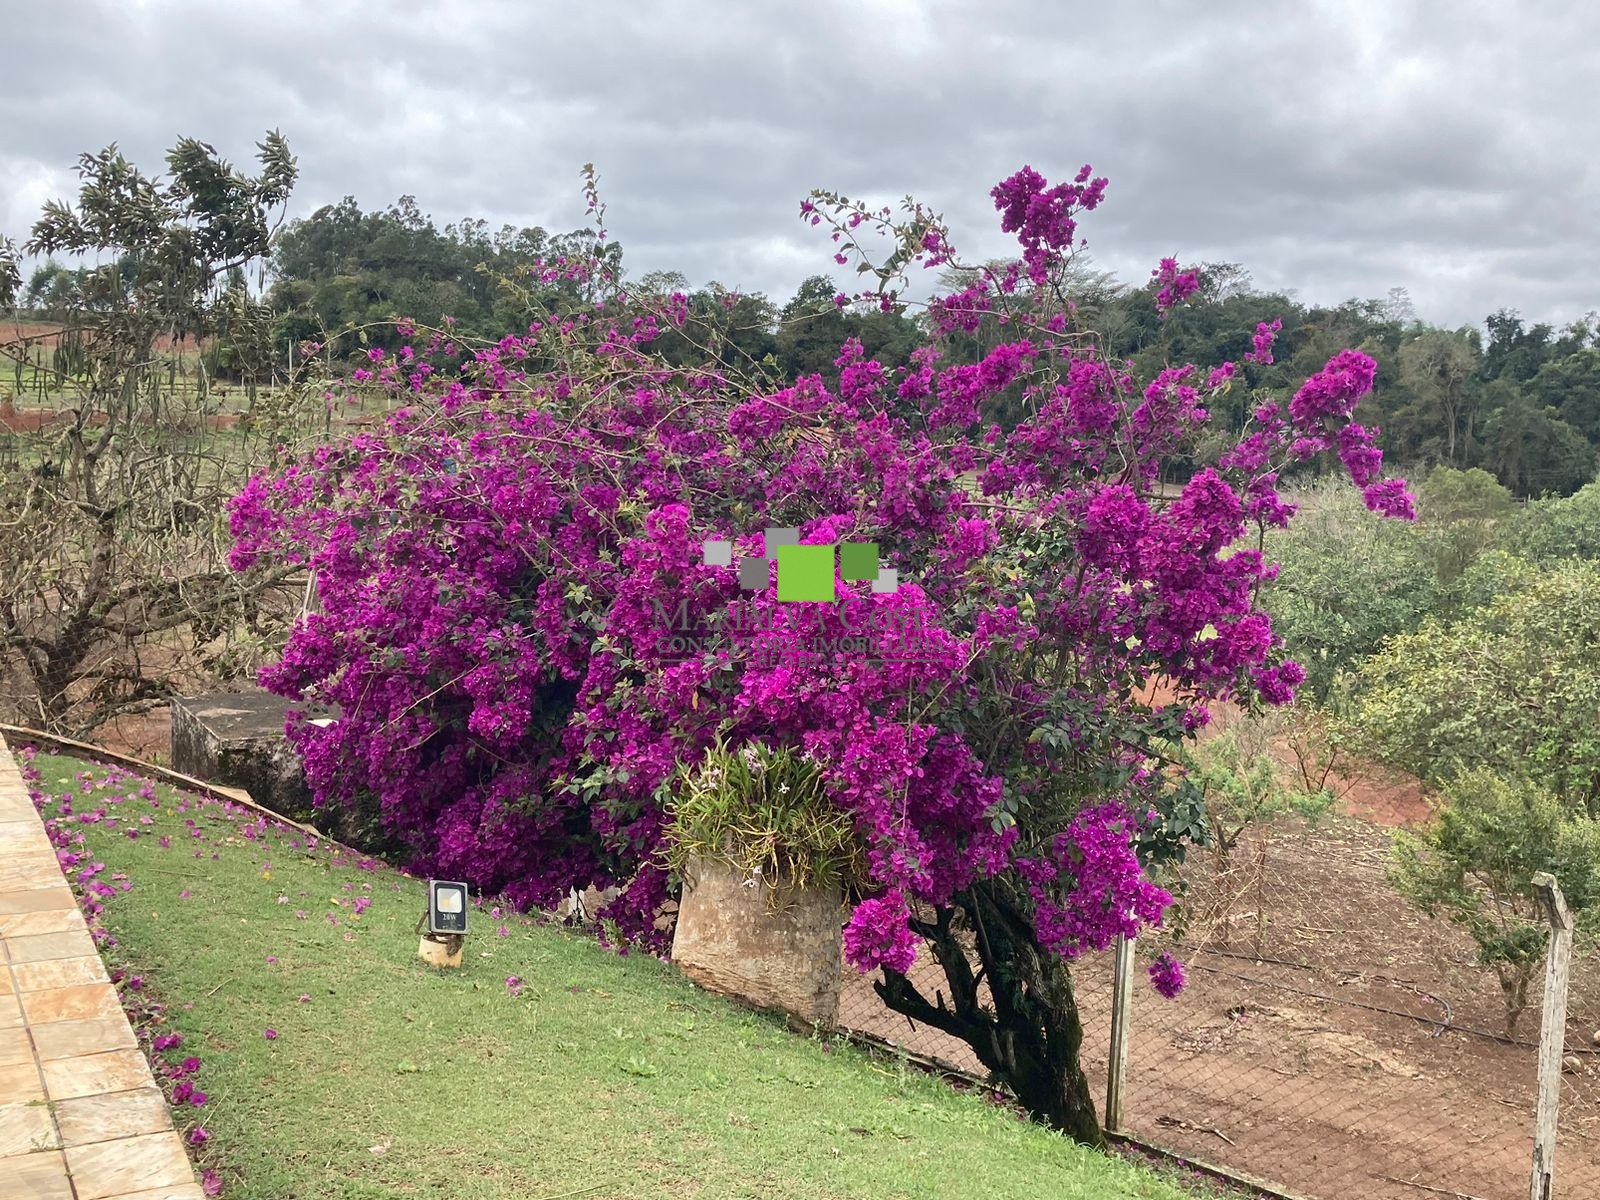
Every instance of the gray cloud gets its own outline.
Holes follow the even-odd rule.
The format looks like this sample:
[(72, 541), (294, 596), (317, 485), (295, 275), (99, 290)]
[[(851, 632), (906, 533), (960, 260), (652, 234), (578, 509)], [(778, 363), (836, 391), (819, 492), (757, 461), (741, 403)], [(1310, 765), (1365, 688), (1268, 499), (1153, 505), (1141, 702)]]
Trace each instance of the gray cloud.
[(743, 0), (553, 3), (465, 0), (450, 4), (86, 2), (0, 3), (11, 52), (0, 80), (0, 231), (22, 236), (46, 197), (70, 194), (75, 156), (113, 142), (150, 169), (178, 135), (197, 136), (242, 161), (266, 128), (281, 127), (302, 164), (295, 215), (350, 193), (371, 209), (409, 192), (441, 223), (464, 216), (564, 230), (584, 221), (576, 171), (589, 160), (601, 170), (611, 229), (634, 272), (665, 267), (784, 298), (804, 275), (831, 267), (831, 245), (796, 219), (798, 200), (815, 185), (890, 204), (908, 192), (944, 211), (969, 256), (1006, 253), (986, 192), (1025, 161), (1054, 179), (1089, 161), (1112, 180), (1106, 205), (1083, 222), (1095, 263), (1137, 283), (1162, 255), (1244, 263), (1259, 283), (1320, 303), (1408, 288), (1422, 317), (1446, 324), (1475, 322), (1500, 305), (1561, 322), (1600, 306), (1600, 134), (1588, 114), (1600, 68), (1600, 9), (1575, 3), (1326, 3), (1271, 9), (1235, 3), (1077, 6), (1039, 0), (824, 0), (802, 7)]

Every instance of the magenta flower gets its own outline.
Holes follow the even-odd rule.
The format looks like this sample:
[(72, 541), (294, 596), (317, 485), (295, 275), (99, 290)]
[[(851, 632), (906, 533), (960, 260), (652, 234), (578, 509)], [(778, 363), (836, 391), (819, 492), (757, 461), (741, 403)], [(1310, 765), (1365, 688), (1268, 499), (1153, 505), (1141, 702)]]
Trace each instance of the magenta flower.
[(1147, 968), (1154, 988), (1162, 996), (1169, 999), (1175, 998), (1187, 983), (1181, 963), (1169, 952), (1163, 951)]
[(904, 896), (900, 891), (890, 891), (882, 896), (864, 901), (858, 905), (844, 931), (844, 946), (847, 959), (864, 973), (883, 965), (901, 973), (909, 970), (915, 960), (915, 939), (909, 928), (910, 913)]
[(207, 1168), (202, 1171), (201, 1180), (202, 1192), (208, 1197), (215, 1197), (221, 1193), (223, 1185), (222, 1177), (213, 1169)]
[(200, 1146), (205, 1144), (209, 1139), (209, 1135), (203, 1126), (194, 1128), (190, 1133), (188, 1137), (189, 1143), (194, 1146)]
[(264, 1028), (264, 1038), (268, 1041), (273, 1041), (277, 1039), (279, 1035), (277, 1030), (271, 1027)]
[(523, 986), (523, 981), (516, 975), (507, 976), (506, 985), (508, 990), (513, 997), (520, 996)]

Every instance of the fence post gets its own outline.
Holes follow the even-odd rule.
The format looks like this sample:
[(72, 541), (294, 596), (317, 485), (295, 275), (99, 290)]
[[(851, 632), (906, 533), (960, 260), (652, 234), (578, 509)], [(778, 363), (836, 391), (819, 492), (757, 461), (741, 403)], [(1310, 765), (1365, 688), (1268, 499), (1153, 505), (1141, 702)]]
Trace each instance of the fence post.
[(1123, 1105), (1125, 1094), (1125, 1076), (1127, 1064), (1135, 939), (1119, 935), (1115, 947), (1114, 972), (1105, 1115), (1105, 1128), (1112, 1132), (1121, 1132), (1123, 1128)]
[(1533, 876), (1532, 882), (1551, 927), (1551, 939), (1548, 953), (1538, 1056), (1538, 1086), (1530, 1192), (1530, 1200), (1551, 1200), (1565, 1027), (1572, 930), (1571, 919), (1559, 884), (1550, 873), (1540, 872)]

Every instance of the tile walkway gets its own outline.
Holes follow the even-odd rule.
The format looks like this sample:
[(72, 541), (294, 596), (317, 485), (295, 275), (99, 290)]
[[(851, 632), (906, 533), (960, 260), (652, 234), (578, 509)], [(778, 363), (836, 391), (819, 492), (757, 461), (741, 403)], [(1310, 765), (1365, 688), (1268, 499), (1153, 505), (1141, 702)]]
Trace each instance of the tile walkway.
[(9, 750), (0, 740), (0, 1197), (4, 1200), (204, 1200), (165, 1101), (142, 1054)]

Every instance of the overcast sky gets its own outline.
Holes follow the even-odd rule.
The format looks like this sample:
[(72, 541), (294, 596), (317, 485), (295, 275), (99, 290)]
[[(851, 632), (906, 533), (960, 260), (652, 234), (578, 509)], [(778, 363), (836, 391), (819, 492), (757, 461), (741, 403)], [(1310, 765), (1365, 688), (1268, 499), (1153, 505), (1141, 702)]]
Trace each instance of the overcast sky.
[(152, 171), (177, 136), (195, 136), (240, 162), (269, 127), (282, 129), (301, 165), (291, 216), (354, 194), (364, 208), (381, 208), (407, 192), (440, 224), (465, 216), (561, 231), (584, 224), (578, 169), (593, 160), (630, 272), (664, 268), (785, 299), (804, 276), (832, 268), (831, 245), (797, 218), (799, 200), (814, 186), (891, 203), (909, 192), (947, 214), (957, 247), (973, 258), (1006, 252), (987, 191), (1025, 162), (1055, 181), (1087, 162), (1111, 180), (1106, 203), (1080, 226), (1096, 264), (1140, 283), (1160, 256), (1243, 263), (1261, 288), (1288, 289), (1308, 303), (1408, 289), (1420, 317), (1443, 324), (1476, 323), (1499, 306), (1561, 323), (1600, 306), (1600, 6), (1582, 3), (1072, 3), (1062, 0), (826, 0), (822, 2), (452, 0), (428, 3), (0, 0), (0, 231), (21, 240), (45, 199), (71, 193), (76, 155), (112, 143)]

